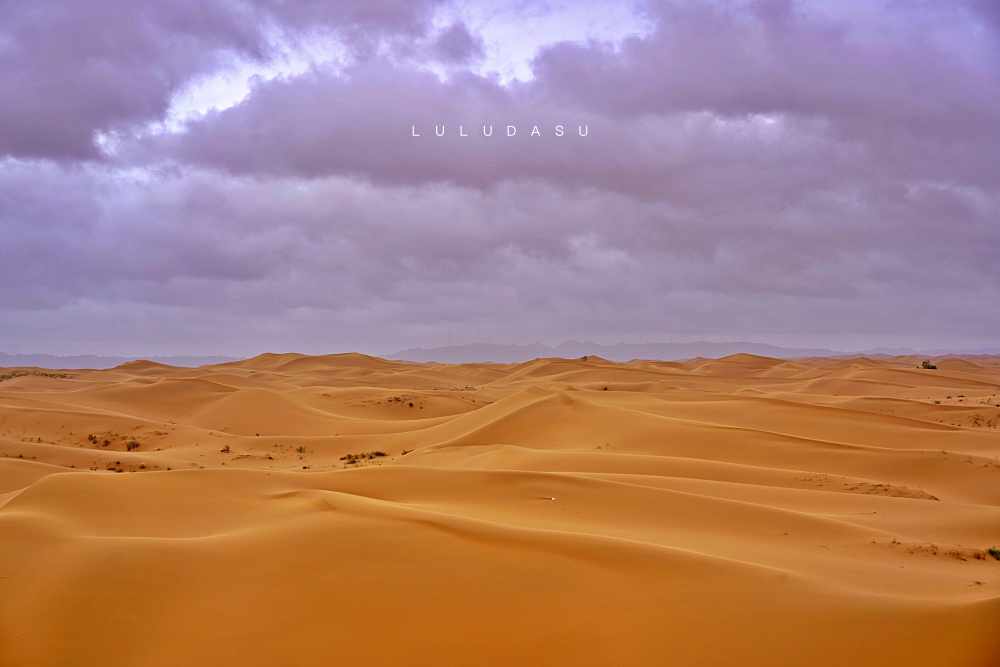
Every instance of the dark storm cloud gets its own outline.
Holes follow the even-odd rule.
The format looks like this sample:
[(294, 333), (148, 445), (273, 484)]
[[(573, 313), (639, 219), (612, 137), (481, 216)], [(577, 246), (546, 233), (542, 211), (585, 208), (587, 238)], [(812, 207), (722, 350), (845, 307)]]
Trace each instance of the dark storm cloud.
[(415, 34), (423, 30), (433, 1), (389, 0), (342, 2), (259, 0), (174, 0), (170, 2), (134, 2), (130, 0), (94, 0), (83, 3), (66, 0), (34, 0), (0, 4), (0, 154), (28, 157), (90, 159), (101, 156), (94, 142), (95, 131), (128, 130), (163, 117), (174, 94), (196, 76), (210, 73), (233, 58), (264, 60), (270, 55), (272, 33), (327, 29), (340, 34), (357, 47), (388, 33)]

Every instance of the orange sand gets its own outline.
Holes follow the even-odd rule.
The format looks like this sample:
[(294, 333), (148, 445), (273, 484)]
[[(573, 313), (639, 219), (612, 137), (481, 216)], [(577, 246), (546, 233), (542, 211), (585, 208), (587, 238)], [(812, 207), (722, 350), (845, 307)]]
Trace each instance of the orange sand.
[[(938, 370), (917, 370), (920, 358), (784, 361), (743, 355), (682, 363), (547, 359), (516, 365), (427, 365), (393, 362), (353, 354), (315, 357), (285, 354), (189, 370), (136, 361), (107, 371), (67, 371), (68, 379), (31, 374), (0, 381), (0, 665), (738, 665), (1000, 666), (1000, 563), (985, 552), (1000, 539), (1000, 359), (941, 359)], [(341, 456), (378, 450), (387, 455), (348, 464)]]

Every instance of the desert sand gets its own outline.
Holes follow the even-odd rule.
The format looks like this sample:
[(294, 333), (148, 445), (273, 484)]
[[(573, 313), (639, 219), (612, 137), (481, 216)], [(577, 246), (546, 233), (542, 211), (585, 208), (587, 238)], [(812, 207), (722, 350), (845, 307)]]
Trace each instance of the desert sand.
[(110, 370), (6, 369), (0, 388), (0, 665), (819, 665), (1000, 666), (1000, 563), (987, 551), (1000, 543), (1000, 358), (940, 359), (935, 370), (919, 369), (920, 358), (779, 360), (745, 355), (679, 363), (544, 359), (516, 365), (441, 365), (392, 362), (356, 354), (320, 356), (270, 355), (192, 370), (136, 361)]

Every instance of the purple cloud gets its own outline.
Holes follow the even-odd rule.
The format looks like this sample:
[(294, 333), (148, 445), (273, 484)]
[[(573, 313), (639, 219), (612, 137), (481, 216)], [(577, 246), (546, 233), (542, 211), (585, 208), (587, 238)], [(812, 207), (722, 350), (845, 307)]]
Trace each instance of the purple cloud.
[(483, 56), (484, 52), (482, 39), (471, 34), (465, 24), (461, 22), (456, 22), (441, 32), (436, 38), (433, 45), (432, 52), (437, 58), (446, 63), (463, 64)]
[[(0, 150), (11, 156), (0, 163), (0, 306), (11, 326), (0, 333), (0, 349), (42, 336), (59, 320), (94, 347), (106, 340), (108, 325), (141, 334), (164, 352), (254, 353), (264, 349), (311, 348), (335, 335), (336, 346), (374, 352), (443, 342), (443, 330), (454, 330), (459, 342), (481, 328), (513, 339), (627, 336), (638, 331), (738, 331), (792, 334), (909, 334), (978, 341), (1000, 332), (1000, 315), (982, 305), (1000, 298), (1000, 134), (1000, 66), (995, 9), (984, 2), (857, 5), (779, 1), (645, 4), (653, 29), (615, 44), (584, 40), (547, 45), (535, 56), (533, 80), (508, 83), (471, 67), (485, 59), (482, 38), (460, 20), (437, 32), (431, 28), (435, 2), (190, 4), (141, 9), (105, 1), (105, 21), (90, 22), (71, 4), (0, 5), (1, 71)], [(329, 31), (356, 50), (345, 66), (313, 66), (302, 74), (258, 80), (242, 102), (188, 121), (179, 131), (147, 133), (141, 127), (162, 120), (174, 93), (234, 57), (267, 60), (275, 40), (268, 25), (290, 40)], [(96, 131), (115, 131), (118, 147), (106, 156), (93, 146)], [(187, 331), (177, 318), (201, 319)]]
[(83, 5), (66, 0), (40, 0), (27, 3), (0, 2), (0, 154), (44, 158), (96, 159), (102, 155), (95, 143), (95, 131), (132, 130), (146, 123), (162, 119), (174, 94), (197, 76), (211, 73), (235, 58), (263, 61), (271, 55), (270, 30), (275, 28), (293, 33), (319, 29), (331, 30), (359, 48), (385, 34), (421, 34), (435, 0), (380, 0), (362, 3), (264, 0), (226, 1), (179, 0), (165, 3), (137, 3), (126, 0), (96, 0)]
[[(342, 71), (313, 70), (300, 77), (261, 83), (241, 105), (191, 123), (186, 132), (150, 149), (155, 157), (164, 154), (237, 173), (321, 175), (346, 174), (388, 183), (450, 182), (484, 188), (508, 179), (540, 179), (564, 185), (607, 188), (640, 196), (701, 197), (703, 192), (673, 185), (681, 171), (686, 179), (703, 169), (712, 174), (744, 168), (736, 187), (804, 190), (809, 173), (836, 188), (842, 171), (848, 179), (888, 178), (935, 180), (944, 155), (948, 176), (976, 186), (995, 186), (1000, 169), (1000, 138), (992, 130), (1000, 121), (1000, 70), (995, 59), (974, 59), (954, 43), (939, 44), (926, 31), (941, 16), (913, 11), (914, 17), (888, 11), (862, 23), (798, 11), (790, 2), (747, 5), (657, 5), (658, 27), (647, 37), (629, 39), (618, 49), (602, 44), (561, 43), (547, 48), (535, 59), (535, 81), (505, 86), (487, 77), (457, 74), (444, 81), (417, 66), (370, 60)], [(952, 12), (940, 31), (974, 29), (968, 15)], [(499, 136), (511, 124), (520, 135), (505, 142)], [(581, 124), (591, 132), (585, 141), (571, 140)], [(493, 126), (494, 136), (489, 142), (481, 136), (483, 125)], [(556, 125), (565, 126), (568, 137), (553, 137)], [(796, 181), (786, 188), (787, 173), (796, 173)], [(447, 136), (438, 139), (432, 135), (440, 127)], [(776, 177), (762, 183), (762, 170)], [(541, 138), (527, 136), (538, 125)], [(411, 141), (411, 127), (422, 136)]]

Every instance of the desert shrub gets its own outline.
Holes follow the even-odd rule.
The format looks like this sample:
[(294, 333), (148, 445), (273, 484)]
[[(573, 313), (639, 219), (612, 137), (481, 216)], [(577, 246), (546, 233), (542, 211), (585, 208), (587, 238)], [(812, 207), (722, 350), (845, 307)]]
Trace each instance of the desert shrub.
[(126, 443), (126, 447), (127, 451), (132, 451), (140, 447), (140, 443), (134, 439), (132, 439)]
[(994, 547), (987, 549), (987, 553), (997, 560), (1000, 560), (1000, 548)]

